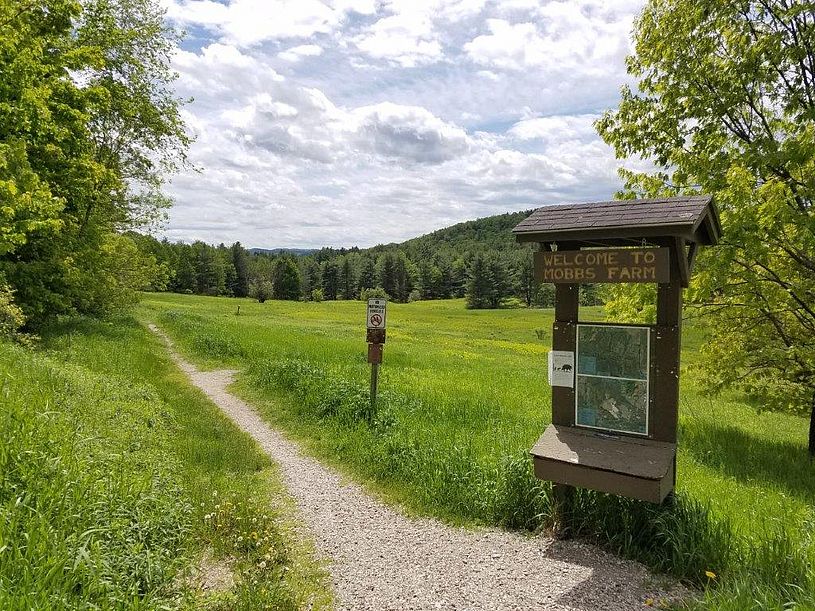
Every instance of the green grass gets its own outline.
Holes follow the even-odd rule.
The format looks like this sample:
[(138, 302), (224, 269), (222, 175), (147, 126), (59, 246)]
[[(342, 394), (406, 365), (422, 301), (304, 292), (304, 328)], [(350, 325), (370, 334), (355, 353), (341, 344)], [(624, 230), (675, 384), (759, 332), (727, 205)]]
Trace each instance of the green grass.
[[(365, 361), (364, 306), (361, 302), (302, 303), (270, 302), (149, 294), (140, 311), (170, 332), (189, 356), (204, 366), (230, 366), (246, 370), (238, 390), (262, 408), (266, 417), (304, 442), (310, 451), (329, 460), (410, 509), (456, 521), (488, 523), (531, 529), (546, 527), (551, 519), (549, 487), (532, 478), (526, 453), (551, 419), (550, 393), (543, 368), (551, 337), (552, 311), (530, 310), (466, 311), (462, 301), (391, 304), (377, 414), (369, 413), (366, 400), (369, 368)], [(705, 338), (696, 328), (687, 328), (684, 338), (677, 505), (667, 509), (590, 492), (579, 495), (578, 531), (625, 556), (634, 557), (706, 589), (706, 606), (728, 608), (773, 608), (788, 603), (815, 607), (813, 560), (815, 470), (806, 457), (806, 420), (786, 414), (760, 413), (737, 396), (707, 397), (694, 382), (695, 355)], [(588, 307), (580, 314), (586, 319), (602, 319), (602, 310)]]
[[(291, 536), (290, 510), (274, 469), (248, 436), (239, 432), (170, 362), (162, 345), (131, 317), (107, 323), (72, 319), (46, 330), (37, 352), (0, 343), (0, 425), (4, 441), (0, 449), (0, 609), (111, 608), (132, 609), (195, 608), (296, 609), (312, 600), (319, 609), (331, 605), (319, 570), (310, 560), (308, 547)], [(229, 591), (205, 593), (196, 588), (194, 570), (206, 549), (210, 555), (229, 566), (237, 584)]]

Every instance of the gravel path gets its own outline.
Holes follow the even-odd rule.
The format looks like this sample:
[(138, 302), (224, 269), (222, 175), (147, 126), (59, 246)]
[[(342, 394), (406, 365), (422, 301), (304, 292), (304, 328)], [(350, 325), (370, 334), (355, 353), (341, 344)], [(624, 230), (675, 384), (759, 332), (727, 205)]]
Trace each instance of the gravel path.
[(350, 610), (528, 610), (541, 609), (643, 609), (647, 599), (674, 598), (687, 594), (678, 586), (665, 593), (666, 579), (654, 580), (641, 565), (620, 559), (584, 543), (556, 541), (542, 536), (533, 537), (495, 529), (466, 529), (449, 526), (432, 519), (410, 518), (370, 496), (360, 486), (298, 451), (298, 446), (268, 426), (255, 410), (225, 389), (233, 380), (235, 371), (201, 371), (174, 352), (169, 338), (152, 324), (150, 329), (164, 339), (178, 365), (240, 428), (249, 433), (280, 468), (285, 482), (315, 540), (318, 553), (328, 558), (338, 608)]

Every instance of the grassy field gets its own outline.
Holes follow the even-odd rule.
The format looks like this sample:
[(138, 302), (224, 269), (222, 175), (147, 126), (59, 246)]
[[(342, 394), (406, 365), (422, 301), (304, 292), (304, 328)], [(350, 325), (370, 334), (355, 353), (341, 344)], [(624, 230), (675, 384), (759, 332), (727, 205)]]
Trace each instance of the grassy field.
[[(0, 342), (0, 395), (2, 399), (0, 461), (0, 609), (120, 608), (135, 609), (205, 608), (210, 609), (298, 609), (313, 601), (315, 608), (330, 608), (331, 599), (306, 545), (293, 537), (291, 510), (274, 468), (249, 437), (238, 431), (170, 362), (161, 343), (131, 317), (105, 323), (86, 320), (71, 320), (46, 330), (36, 351)], [(202, 575), (216, 570), (231, 577), (235, 585), (203, 591)]]
[[(454, 521), (492, 523), (529, 530), (548, 526), (550, 515), (549, 487), (531, 477), (526, 453), (551, 419), (550, 393), (544, 370), (551, 337), (552, 311), (540, 310), (466, 311), (462, 301), (391, 304), (377, 413), (371, 414), (367, 402), (369, 367), (365, 361), (363, 302), (300, 303), (270, 302), (153, 294), (145, 296), (140, 312), (166, 329), (190, 358), (207, 367), (232, 366), (246, 371), (238, 388), (271, 421), (305, 443), (310, 450), (365, 481), (370, 486), (410, 509)], [(805, 451), (806, 421), (786, 414), (762, 413), (735, 396), (706, 397), (694, 383), (693, 369), (702, 334), (690, 327), (683, 338), (683, 368), (678, 476), (679, 502), (672, 510), (587, 492), (580, 495), (579, 532), (619, 552), (705, 588), (705, 605), (720, 608), (776, 608), (788, 603), (815, 607), (815, 544), (815, 477)], [(602, 319), (602, 310), (587, 308), (580, 314), (586, 319)]]

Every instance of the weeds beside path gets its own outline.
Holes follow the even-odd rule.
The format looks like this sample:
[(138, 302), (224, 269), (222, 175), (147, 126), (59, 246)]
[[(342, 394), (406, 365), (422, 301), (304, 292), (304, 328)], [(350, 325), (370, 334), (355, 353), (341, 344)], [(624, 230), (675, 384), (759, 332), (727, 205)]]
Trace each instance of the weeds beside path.
[(293, 507), (269, 458), (186, 378), (172, 362), (158, 339), (130, 316), (103, 321), (77, 317), (63, 319), (42, 330), (42, 340), (32, 349), (0, 341), (0, 584), (0, 609), (205, 609), (209, 611), (232, 609), (329, 609), (332, 603), (324, 572), (312, 561), (307, 539), (292, 531), (297, 525), (290, 518)]
[[(462, 529), (443, 524), (435, 520), (411, 518), (371, 497), (356, 484), (346, 482), (338, 473), (301, 454), (296, 445), (269, 427), (251, 407), (226, 390), (233, 379), (232, 370), (202, 372), (173, 352), (174, 359), (199, 387), (280, 466), (283, 479), (313, 534), (319, 552), (331, 561), (330, 570), (339, 607), (358, 609), (559, 609), (609, 609), (642, 608), (643, 602), (684, 594), (680, 587), (664, 593), (641, 565), (614, 557), (590, 545), (574, 542), (556, 542), (543, 536), (531, 537), (496, 529)], [(151, 329), (161, 335), (171, 349), (170, 339), (151, 324)]]

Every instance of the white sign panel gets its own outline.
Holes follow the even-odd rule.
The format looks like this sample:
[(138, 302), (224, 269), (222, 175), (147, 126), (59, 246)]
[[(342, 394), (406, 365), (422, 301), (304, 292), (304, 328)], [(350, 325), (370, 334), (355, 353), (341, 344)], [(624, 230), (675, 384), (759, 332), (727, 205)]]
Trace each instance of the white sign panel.
[(386, 329), (386, 299), (373, 298), (368, 300), (367, 307), (367, 329)]
[(549, 382), (551, 386), (565, 387), (574, 388), (574, 352), (570, 351), (553, 351), (548, 352), (548, 370)]

